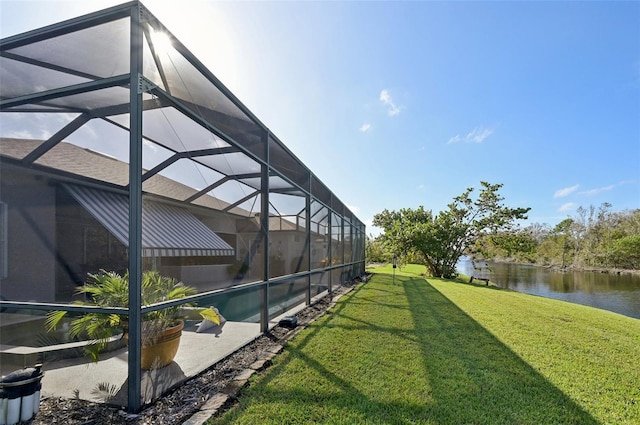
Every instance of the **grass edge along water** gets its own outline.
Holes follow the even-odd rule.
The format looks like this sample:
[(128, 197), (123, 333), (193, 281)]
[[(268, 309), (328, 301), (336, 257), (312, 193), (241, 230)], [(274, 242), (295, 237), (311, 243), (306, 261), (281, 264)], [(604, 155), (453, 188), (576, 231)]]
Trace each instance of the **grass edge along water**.
[(374, 277), (340, 299), (335, 307), (292, 340), (271, 368), (251, 380), (251, 385), (243, 390), (238, 404), (220, 417), (210, 419), (209, 424), (253, 423), (270, 424), (380, 424), (399, 423), (436, 424), (460, 423), (491, 424), (640, 424), (640, 371), (637, 365), (637, 349), (640, 345), (640, 320), (597, 309), (486, 286), (424, 277), (424, 267), (409, 265), (396, 270), (394, 285), (391, 267), (374, 268)]

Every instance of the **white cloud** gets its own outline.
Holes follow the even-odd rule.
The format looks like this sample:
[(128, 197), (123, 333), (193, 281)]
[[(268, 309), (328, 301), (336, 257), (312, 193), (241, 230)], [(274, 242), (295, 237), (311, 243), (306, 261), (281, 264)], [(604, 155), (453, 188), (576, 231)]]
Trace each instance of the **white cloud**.
[(570, 202), (562, 205), (558, 210), (558, 212), (563, 212), (572, 210), (576, 208), (577, 204), (573, 203), (574, 202)]
[(355, 206), (353, 206), (347, 205), (347, 207), (353, 214), (357, 214), (359, 212), (360, 208), (361, 207)]
[(624, 180), (626, 181), (621, 181), (617, 184), (619, 185), (636, 184), (638, 184), (640, 181), (638, 180)]
[(399, 114), (402, 108), (401, 106), (396, 105), (388, 91), (389, 90), (383, 89), (380, 94), (379, 99), (384, 105), (388, 106), (388, 116), (394, 116)]
[(593, 196), (599, 193), (612, 190), (617, 186), (615, 185), (611, 185), (603, 187), (594, 189), (593, 189), (586, 191), (580, 193), (589, 196)]
[(52, 136), (52, 132), (47, 130), (48, 129), (43, 129), (35, 130), (35, 133), (29, 130), (23, 129), (21, 130), (12, 130), (8, 131), (4, 137), (20, 139), (43, 140), (48, 140)]
[(466, 139), (473, 142), (477, 143), (481, 143), (493, 133), (493, 130), (486, 128), (481, 127), (477, 127), (471, 132), (467, 135)]
[(364, 133), (369, 131), (371, 129), (372, 125), (369, 123), (364, 123), (359, 129), (359, 131)]
[(74, 134), (75, 135), (79, 135), (83, 134), (85, 135), (85, 139), (97, 140), (99, 139), (98, 134), (93, 126), (89, 125), (84, 125), (78, 129)]
[[(11, 138), (22, 139), (37, 139), (37, 136), (28, 130), (16, 130), (14, 131), (9, 131), (6, 135), (5, 137)], [(10, 115), (12, 114), (7, 114)]]
[(459, 134), (449, 139), (450, 140), (446, 143), (451, 144), (461, 142), (462, 140), (461, 136)]
[(569, 195), (577, 190), (579, 186), (577, 183), (576, 185), (569, 187), (557, 190), (554, 194), (553, 198), (560, 198), (565, 197)]
[(450, 138), (447, 143), (450, 144), (462, 142), (469, 143), (481, 143), (485, 141), (489, 136), (493, 134), (494, 130), (490, 128), (485, 128), (484, 126), (480, 126), (475, 128), (464, 137), (460, 136), (460, 134)]

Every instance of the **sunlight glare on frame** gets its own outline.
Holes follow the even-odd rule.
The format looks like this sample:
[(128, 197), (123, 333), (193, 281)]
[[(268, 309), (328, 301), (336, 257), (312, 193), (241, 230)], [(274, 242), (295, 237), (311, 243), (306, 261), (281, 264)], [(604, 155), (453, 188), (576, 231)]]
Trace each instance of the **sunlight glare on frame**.
[(169, 52), (172, 47), (171, 39), (168, 34), (162, 31), (157, 31), (152, 27), (150, 27), (149, 30), (152, 45), (158, 55), (164, 54)]

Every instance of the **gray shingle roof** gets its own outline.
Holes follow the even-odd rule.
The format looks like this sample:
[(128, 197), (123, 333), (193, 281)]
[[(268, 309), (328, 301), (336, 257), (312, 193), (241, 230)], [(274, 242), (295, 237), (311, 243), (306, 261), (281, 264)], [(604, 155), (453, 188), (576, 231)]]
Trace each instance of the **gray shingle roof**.
[[(104, 154), (66, 142), (61, 142), (35, 161), (35, 164), (96, 180), (125, 187), (128, 183), (129, 164)], [(197, 190), (169, 178), (157, 174), (143, 183), (143, 190), (148, 193), (182, 201), (197, 193)], [(17, 159), (23, 159), (44, 142), (40, 140), (11, 138), (0, 138), (0, 155)], [(209, 195), (205, 195), (195, 199), (194, 204), (217, 210), (221, 210), (229, 206), (229, 203)], [(228, 212), (247, 217), (249, 212), (241, 208), (235, 207)]]

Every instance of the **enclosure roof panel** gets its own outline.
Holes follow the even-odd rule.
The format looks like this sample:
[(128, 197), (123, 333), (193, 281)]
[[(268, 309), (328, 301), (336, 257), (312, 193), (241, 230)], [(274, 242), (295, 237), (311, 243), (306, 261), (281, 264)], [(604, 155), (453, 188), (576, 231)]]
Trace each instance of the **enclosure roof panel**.
[[(217, 149), (207, 154), (179, 156), (205, 167), (259, 191), (266, 190), (300, 196), (312, 195), (339, 214), (348, 213), (351, 224), (357, 221), (344, 205), (252, 112), (139, 1), (132, 1), (123, 4), (0, 40), (0, 110), (1, 114), (43, 112), (82, 114), (92, 120), (102, 119), (120, 130), (128, 131), (132, 104), (143, 112), (141, 135), (130, 135), (131, 139), (142, 136), (145, 143), (154, 143), (162, 149), (178, 155)], [(94, 159), (79, 163), (79, 170), (62, 160), (60, 151), (67, 148), (57, 142), (83, 136), (50, 132), (55, 140), (45, 146), (57, 145), (34, 163), (123, 186), (129, 173), (121, 173), (116, 177), (100, 167), (96, 170), (91, 164)], [(207, 197), (190, 198), (199, 190), (168, 183), (156, 175), (174, 163), (174, 159), (156, 166), (144, 183), (143, 190), (183, 201), (190, 199), (198, 204), (207, 204)], [(253, 177), (235, 178), (263, 172), (265, 164), (268, 168), (269, 188), (262, 187), (264, 180)], [(223, 198), (230, 201), (221, 210), (237, 213), (247, 212), (235, 204), (235, 199)], [(132, 90), (142, 95), (142, 103), (133, 102)], [(34, 134), (29, 127), (16, 130), (22, 134)], [(218, 210), (222, 201), (216, 199), (212, 204)], [(72, 129), (69, 133), (79, 131), (84, 125)], [(123, 163), (114, 166), (119, 169), (129, 164)], [(214, 180), (205, 182), (204, 186), (215, 184)]]
[(53, 69), (62, 69), (70, 74), (81, 75), (93, 79), (109, 77), (129, 73), (130, 42), (130, 19), (125, 18), (113, 21), (48, 38), (6, 50), (6, 52), (27, 63), (37, 63)]

